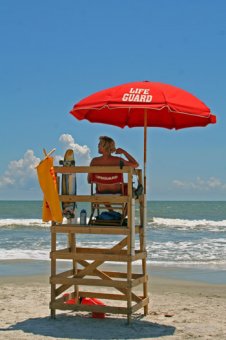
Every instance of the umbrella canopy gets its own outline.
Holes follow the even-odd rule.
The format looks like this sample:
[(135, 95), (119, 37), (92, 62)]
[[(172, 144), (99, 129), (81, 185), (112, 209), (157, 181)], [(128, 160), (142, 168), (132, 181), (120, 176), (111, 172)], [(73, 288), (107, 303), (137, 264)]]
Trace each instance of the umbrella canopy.
[(205, 126), (216, 121), (216, 117), (212, 115), (209, 108), (199, 99), (188, 92), (174, 86), (157, 82), (142, 81), (144, 82), (133, 82), (110, 88), (93, 94), (87, 97), (76, 104), (74, 106), (70, 113), (79, 120), (86, 119), (93, 123), (100, 123), (114, 125), (123, 128), (126, 126), (131, 127), (139, 127), (145, 125), (145, 109), (147, 109), (147, 121), (146, 125), (150, 127), (162, 127), (170, 129), (179, 129), (197, 126)]
[(146, 194), (146, 153), (147, 127), (161, 127), (169, 129), (179, 129), (198, 126), (205, 126), (211, 123), (216, 123), (216, 116), (211, 113), (209, 108), (201, 101), (196, 97), (190, 93), (174, 86), (157, 82), (141, 81), (143, 82), (135, 82), (124, 84), (100, 91), (85, 98), (76, 104), (74, 106), (70, 113), (79, 120), (85, 119), (93, 123), (100, 123), (112, 125), (124, 128), (125, 126), (132, 127), (144, 127), (144, 190)]

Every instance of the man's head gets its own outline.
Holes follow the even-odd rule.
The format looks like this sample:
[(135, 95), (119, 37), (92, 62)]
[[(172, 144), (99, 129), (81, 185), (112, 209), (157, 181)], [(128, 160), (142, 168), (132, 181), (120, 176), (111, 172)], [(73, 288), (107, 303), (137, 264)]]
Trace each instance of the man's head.
[(102, 153), (102, 149), (110, 154), (111, 153), (115, 151), (116, 150), (115, 145), (115, 143), (113, 139), (109, 137), (105, 136), (100, 136), (99, 139), (100, 140), (98, 145), (98, 149), (99, 153)]

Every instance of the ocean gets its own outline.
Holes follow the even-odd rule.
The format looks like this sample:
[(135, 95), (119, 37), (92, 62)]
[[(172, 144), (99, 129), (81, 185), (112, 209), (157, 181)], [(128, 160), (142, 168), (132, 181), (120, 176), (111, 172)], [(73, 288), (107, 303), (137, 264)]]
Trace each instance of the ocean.
[[(176, 201), (149, 201), (148, 205), (146, 243), (148, 256), (147, 257), (148, 265), (153, 273), (186, 279), (197, 277), (200, 281), (219, 283), (226, 283), (226, 202)], [(32, 273), (36, 274), (42, 271), (48, 273), (50, 263), (49, 259), (50, 243), (50, 223), (43, 223), (41, 217), (42, 201), (0, 201), (0, 275), (20, 275)], [(121, 236), (79, 235), (77, 239), (78, 245), (81, 244), (87, 247), (110, 247), (117, 243)], [(58, 246), (65, 247), (65, 235), (61, 235), (58, 239)], [(89, 214), (89, 206), (85, 204), (78, 204), (78, 211), (85, 207)], [(138, 209), (136, 209), (136, 220), (138, 217)], [(157, 268), (162, 268), (160, 272)]]

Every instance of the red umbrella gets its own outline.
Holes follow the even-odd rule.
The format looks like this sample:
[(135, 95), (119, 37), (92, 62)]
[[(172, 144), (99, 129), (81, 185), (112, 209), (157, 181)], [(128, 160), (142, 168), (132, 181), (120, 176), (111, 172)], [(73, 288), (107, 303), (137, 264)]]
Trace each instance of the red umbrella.
[(125, 126), (132, 127), (144, 127), (144, 189), (146, 194), (146, 151), (147, 127), (161, 127), (171, 129), (179, 129), (198, 126), (205, 126), (211, 123), (216, 123), (216, 116), (211, 113), (209, 108), (199, 99), (188, 92), (174, 86), (157, 82), (142, 81), (144, 82), (135, 82), (124, 84), (97, 92), (85, 98), (76, 104), (70, 112), (73, 116), (80, 120), (85, 119), (93, 123), (99, 123), (108, 124), (124, 128)]

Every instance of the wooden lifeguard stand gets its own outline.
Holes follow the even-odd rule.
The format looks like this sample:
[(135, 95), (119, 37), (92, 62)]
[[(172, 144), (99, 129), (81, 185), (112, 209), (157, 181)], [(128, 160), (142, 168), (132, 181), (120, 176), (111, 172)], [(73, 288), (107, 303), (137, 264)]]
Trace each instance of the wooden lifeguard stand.
[[(146, 200), (144, 194), (140, 195), (138, 199), (134, 199), (132, 190), (133, 176), (135, 171), (139, 178), (140, 183), (142, 183), (142, 173), (140, 169), (135, 170), (129, 167), (111, 167), (104, 167), (104, 173), (122, 173), (127, 177), (128, 187), (128, 192), (125, 196), (107, 195), (96, 196), (90, 195), (60, 195), (60, 201), (65, 202), (91, 202), (98, 203), (111, 202), (118, 203), (127, 202), (128, 216), (127, 225), (119, 226), (114, 226), (101, 223), (101, 225), (60, 224), (52, 223), (51, 230), (51, 250), (50, 254), (51, 262), (51, 274), (50, 278), (51, 290), (51, 300), (50, 305), (51, 313), (51, 317), (55, 318), (57, 308), (60, 310), (83, 311), (100, 313), (123, 314), (127, 315), (128, 322), (130, 322), (132, 314), (142, 308), (145, 316), (148, 312), (148, 278), (146, 264), (145, 236), (146, 216)], [(112, 239), (116, 236), (121, 235), (121, 240), (111, 248), (88, 248), (81, 245), (79, 248), (76, 241), (80, 234), (98, 234), (100, 238), (107, 235)], [(55, 166), (54, 169), (57, 176), (62, 174), (77, 173), (103, 173), (103, 167), (65, 167)], [(82, 298), (92, 298), (101, 299), (105, 305), (89, 305), (81, 303)], [(57, 236), (60, 234), (67, 234), (65, 249), (57, 249)], [(59, 269), (59, 263), (63, 260), (71, 261), (71, 269), (61, 272)], [(117, 269), (113, 271), (106, 270), (104, 263), (108, 261), (113, 262), (117, 265), (112, 267)], [(135, 224), (135, 206), (138, 206), (140, 211), (139, 222)], [(71, 304), (66, 302), (71, 299), (75, 302)], [(136, 272), (134, 272), (134, 264), (136, 260)]]

